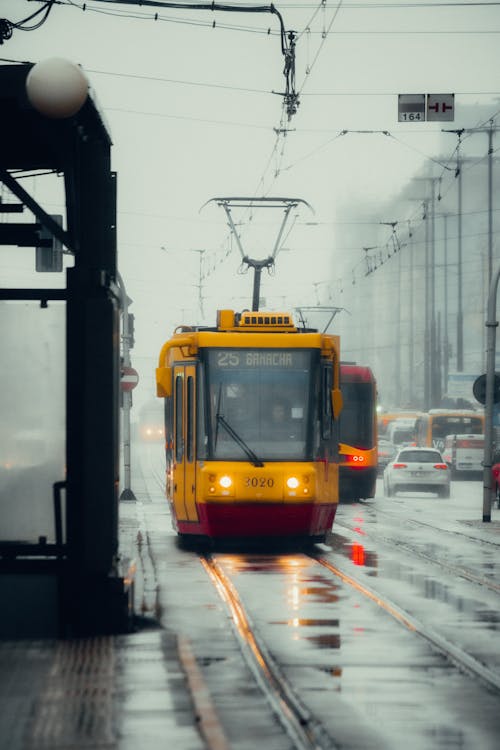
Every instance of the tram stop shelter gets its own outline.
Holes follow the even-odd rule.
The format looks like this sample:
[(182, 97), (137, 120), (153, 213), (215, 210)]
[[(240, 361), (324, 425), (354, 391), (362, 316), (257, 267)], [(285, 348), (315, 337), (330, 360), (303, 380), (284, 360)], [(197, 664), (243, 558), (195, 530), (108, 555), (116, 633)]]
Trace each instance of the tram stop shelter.
[[(26, 79), (32, 64), (0, 65), (0, 109), (2, 116), (0, 147), (0, 256), (8, 278), (21, 282), (0, 288), (0, 335), (2, 342), (2, 367), (0, 371), (0, 598), (2, 605), (0, 637), (60, 637), (122, 632), (128, 628), (130, 616), (128, 580), (118, 561), (119, 399), (120, 364), (119, 341), (120, 309), (116, 262), (116, 176), (111, 169), (111, 137), (91, 93), (75, 116), (58, 119), (45, 116), (32, 107), (26, 94)], [(58, 220), (49, 208), (54, 205), (54, 194), (60, 195), (63, 208)]]

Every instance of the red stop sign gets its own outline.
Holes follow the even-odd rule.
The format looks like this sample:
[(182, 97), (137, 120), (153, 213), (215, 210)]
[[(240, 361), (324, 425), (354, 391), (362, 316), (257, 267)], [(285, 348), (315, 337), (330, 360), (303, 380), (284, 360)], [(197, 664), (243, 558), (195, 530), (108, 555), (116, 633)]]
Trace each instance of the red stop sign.
[(139, 381), (139, 374), (134, 368), (130, 367), (122, 367), (121, 374), (121, 378), (120, 382), (122, 391), (130, 391), (135, 388)]

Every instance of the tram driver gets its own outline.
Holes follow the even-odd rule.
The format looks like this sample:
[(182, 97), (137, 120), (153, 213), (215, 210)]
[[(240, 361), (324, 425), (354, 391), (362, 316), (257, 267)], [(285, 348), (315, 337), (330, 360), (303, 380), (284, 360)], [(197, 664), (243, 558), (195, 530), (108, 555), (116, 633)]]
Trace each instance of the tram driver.
[(289, 403), (283, 399), (278, 399), (273, 401), (271, 408), (271, 428), (273, 435), (279, 438), (286, 437), (293, 437), (294, 429), (294, 425), (291, 416), (291, 411)]

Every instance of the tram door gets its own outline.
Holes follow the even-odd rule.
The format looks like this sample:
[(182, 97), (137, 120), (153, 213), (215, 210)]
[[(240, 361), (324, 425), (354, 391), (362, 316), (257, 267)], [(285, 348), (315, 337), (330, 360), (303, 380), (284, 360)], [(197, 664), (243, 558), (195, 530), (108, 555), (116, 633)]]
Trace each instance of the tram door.
[(174, 480), (173, 497), (178, 517), (183, 520), (194, 521), (198, 520), (195, 501), (196, 493), (196, 466), (195, 462), (196, 448), (196, 370), (195, 365), (179, 365), (174, 367), (174, 398), (175, 402), (174, 423)]

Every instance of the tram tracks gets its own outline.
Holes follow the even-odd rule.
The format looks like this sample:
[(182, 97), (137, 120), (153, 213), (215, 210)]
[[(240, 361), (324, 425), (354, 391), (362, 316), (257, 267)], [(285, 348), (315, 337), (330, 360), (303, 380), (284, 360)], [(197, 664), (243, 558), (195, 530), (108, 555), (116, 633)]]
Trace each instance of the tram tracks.
[(209, 555), (203, 555), (200, 560), (231, 614), (237, 638), (246, 662), (279, 721), (297, 750), (333, 750), (337, 747), (320, 723), (300, 701), (283, 675), (278, 665), (269, 652), (254, 627), (236, 589), (215, 559)]
[[(409, 553), (416, 557), (430, 563), (438, 566), (449, 573), (456, 576), (500, 594), (500, 584), (488, 578), (479, 575), (464, 567), (441, 560), (399, 539), (381, 534), (371, 532), (366, 532), (367, 538), (377, 542), (382, 543), (392, 548), (396, 547), (405, 553)], [(344, 529), (352, 534), (357, 539), (359, 538), (355, 528), (339, 521), (336, 521), (335, 528)], [(491, 544), (498, 547), (496, 543), (485, 540), (484, 544)], [(476, 541), (482, 541), (473, 538)], [(448, 532), (452, 534), (455, 532)]]
[[(265, 639), (253, 625), (251, 617), (234, 584), (214, 556), (207, 554), (201, 556), (201, 562), (211, 580), (230, 613), (237, 639), (246, 663), (276, 716), (297, 750), (324, 750), (339, 747), (314, 712), (314, 707), (309, 708), (297, 694), (296, 687), (289, 682), (282, 667), (266, 647)], [(472, 655), (378, 591), (359, 579), (347, 573), (322, 554), (319, 548), (317, 552), (305, 556), (337, 578), (346, 586), (373, 602), (404, 628), (427, 642), (435, 653), (461, 672), (472, 677), (490, 692), (500, 693), (500, 674), (492, 670)]]
[[(496, 548), (500, 546), (499, 542), (478, 537), (456, 529), (448, 529), (441, 526), (440, 525), (439, 530), (440, 533), (444, 533), (451, 536), (464, 537), (468, 540), (483, 546), (490, 546)], [(436, 528), (432, 523), (423, 521), (413, 518), (406, 518), (404, 523), (420, 528), (426, 528), (434, 530), (435, 532)], [(391, 519), (394, 519), (394, 514), (379, 508), (377, 508), (377, 515), (382, 515)], [(338, 520), (338, 516), (335, 521), (335, 526), (340, 525), (344, 525)]]
[(427, 641), (448, 660), (461, 670), (466, 672), (481, 681), (486, 687), (500, 692), (500, 676), (462, 648), (453, 643), (430, 627), (424, 624), (417, 618), (397, 605), (368, 585), (347, 574), (324, 558), (320, 557), (314, 557), (317, 562), (339, 578), (345, 583), (354, 588), (375, 603), (410, 631), (416, 633)]

